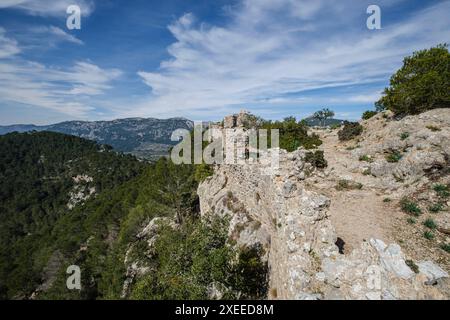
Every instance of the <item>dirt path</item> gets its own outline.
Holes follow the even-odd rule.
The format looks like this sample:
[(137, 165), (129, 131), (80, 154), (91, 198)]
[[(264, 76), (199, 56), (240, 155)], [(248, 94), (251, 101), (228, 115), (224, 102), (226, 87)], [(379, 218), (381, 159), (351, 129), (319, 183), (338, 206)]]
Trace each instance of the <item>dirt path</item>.
[[(393, 208), (391, 203), (383, 201), (388, 196), (385, 191), (376, 187), (376, 178), (362, 173), (361, 164), (358, 160), (351, 156), (351, 151), (346, 148), (354, 143), (343, 144), (338, 141), (336, 129), (332, 132), (318, 132), (323, 142), (321, 147), (328, 162), (327, 174), (315, 182), (312, 187), (331, 198), (330, 213), (330, 218), (336, 230), (338, 236), (345, 241), (345, 252), (347, 253), (360, 246), (361, 242), (374, 238), (380, 239), (388, 243), (394, 241), (393, 230), (394, 220), (398, 219), (399, 213)], [(361, 189), (353, 188), (338, 190), (335, 188), (341, 180), (346, 180), (353, 184), (361, 184)]]

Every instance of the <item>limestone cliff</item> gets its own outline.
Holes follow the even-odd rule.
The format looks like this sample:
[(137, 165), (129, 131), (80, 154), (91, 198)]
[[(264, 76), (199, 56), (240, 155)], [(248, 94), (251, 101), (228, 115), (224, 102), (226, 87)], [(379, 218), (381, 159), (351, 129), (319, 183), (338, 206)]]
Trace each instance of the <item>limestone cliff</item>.
[[(382, 211), (378, 202), (364, 210), (349, 201), (346, 206), (349, 195), (335, 189), (336, 182), (343, 178), (366, 182), (353, 195), (354, 199), (379, 199), (384, 193), (393, 193), (398, 198), (412, 193), (411, 185), (404, 187), (405, 182), (395, 177), (397, 172), (403, 174), (405, 180), (418, 183), (421, 187), (428, 186), (433, 182), (428, 172), (445, 168), (448, 158), (448, 121), (450, 114), (447, 109), (416, 117), (416, 123), (411, 117), (398, 121), (381, 116), (364, 124), (365, 132), (356, 151), (334, 140), (336, 133), (331, 130), (320, 133), (325, 136), (333, 136), (333, 146), (327, 145), (327, 139), (322, 147), (330, 164), (326, 170), (317, 170), (305, 161), (306, 150), (300, 149), (291, 153), (280, 150), (280, 169), (272, 173), (265, 163), (215, 166), (214, 175), (206, 179), (198, 188), (202, 216), (217, 215), (230, 217), (229, 236), (240, 246), (261, 245), (264, 249), (270, 272), (270, 283), (269, 298), (276, 299), (449, 299), (448, 265), (439, 266), (432, 255), (420, 254), (412, 261), (402, 250), (407, 244), (390, 243), (396, 240), (393, 236), (382, 236), (378, 239), (372, 229), (380, 228), (384, 232), (394, 225), (391, 218), (380, 217), (379, 226), (363, 225), (367, 216), (371, 219), (371, 211)], [(405, 146), (405, 152), (416, 152), (405, 155), (405, 160), (396, 164), (388, 163), (382, 155), (384, 149), (396, 143)], [(363, 174), (359, 168), (365, 164), (358, 160), (361, 155), (372, 151), (381, 153), (378, 159), (369, 165), (375, 169), (374, 175)], [(416, 145), (415, 139), (420, 139), (427, 126), (442, 126), (439, 132), (430, 130), (434, 138)], [(349, 229), (359, 229), (360, 237), (354, 237), (349, 250), (342, 247)], [(338, 234), (335, 227), (336, 216), (345, 221), (345, 227), (340, 228)], [(403, 132), (404, 127), (411, 131), (408, 139), (396, 138)], [(341, 167), (335, 156), (343, 156), (349, 163)], [(236, 126), (236, 119), (226, 118), (226, 127)], [(441, 216), (448, 217), (448, 208), (446, 204)], [(349, 212), (347, 216), (339, 210), (339, 201), (343, 209)], [(442, 242), (449, 242), (448, 235), (442, 234)], [(438, 119), (432, 113), (441, 112)], [(389, 128), (380, 131), (379, 125)], [(398, 207), (391, 207), (400, 215)], [(393, 134), (393, 127), (399, 127)], [(444, 257), (449, 254), (442, 250)]]

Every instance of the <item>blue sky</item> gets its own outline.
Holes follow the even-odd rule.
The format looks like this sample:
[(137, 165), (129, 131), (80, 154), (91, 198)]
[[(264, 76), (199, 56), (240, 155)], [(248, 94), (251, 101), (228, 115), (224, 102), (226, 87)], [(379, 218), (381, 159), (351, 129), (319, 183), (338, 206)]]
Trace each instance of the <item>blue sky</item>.
[[(334, 109), (340, 118), (358, 119), (363, 111), (371, 108), (388, 82), (390, 75), (401, 66), (402, 58), (414, 51), (450, 41), (450, 1), (388, 0), (355, 1), (303, 0), (199, 0), (159, 1), (137, 0), (0, 0), (0, 124), (25, 123), (45, 124), (74, 119), (101, 120), (129, 117), (185, 117), (195, 120), (218, 120), (227, 114), (245, 109), (269, 119), (279, 119), (292, 114), (300, 119), (323, 107)], [(66, 26), (66, 8), (73, 3), (79, 5), (83, 13), (81, 30), (68, 30)], [(381, 7), (382, 30), (370, 30), (366, 28), (367, 8), (371, 3)]]

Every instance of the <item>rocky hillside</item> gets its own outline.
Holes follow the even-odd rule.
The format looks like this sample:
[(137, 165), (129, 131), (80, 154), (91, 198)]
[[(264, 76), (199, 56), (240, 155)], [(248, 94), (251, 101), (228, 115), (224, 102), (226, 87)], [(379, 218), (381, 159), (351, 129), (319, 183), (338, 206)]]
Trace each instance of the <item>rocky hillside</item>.
[(110, 121), (98, 121), (94, 122), (80, 121), (70, 121), (46, 126), (24, 125), (0, 126), (0, 134), (4, 134), (15, 131), (19, 132), (36, 131), (49, 131), (63, 133), (72, 135), (95, 141), (102, 144), (110, 145), (115, 149), (126, 153), (130, 153), (140, 158), (155, 159), (161, 156), (167, 155), (168, 149), (175, 143), (170, 140), (172, 132), (177, 129), (191, 129), (193, 125), (191, 121), (183, 118), (160, 119), (150, 118), (130, 118)]
[(206, 179), (198, 188), (202, 217), (225, 216), (231, 220), (228, 235), (241, 247), (262, 247), (269, 267), (269, 284), (268, 298), (275, 299), (450, 299), (449, 231), (450, 179), (449, 163), (450, 109), (437, 109), (419, 115), (397, 120), (387, 111), (361, 123), (364, 129), (362, 135), (348, 142), (339, 142), (336, 129), (316, 130), (324, 142), (320, 147), (328, 163), (326, 169), (317, 169), (307, 161), (307, 152), (301, 148), (289, 154), (281, 149), (279, 170), (273, 173), (263, 164), (227, 165), (216, 166), (214, 175)]

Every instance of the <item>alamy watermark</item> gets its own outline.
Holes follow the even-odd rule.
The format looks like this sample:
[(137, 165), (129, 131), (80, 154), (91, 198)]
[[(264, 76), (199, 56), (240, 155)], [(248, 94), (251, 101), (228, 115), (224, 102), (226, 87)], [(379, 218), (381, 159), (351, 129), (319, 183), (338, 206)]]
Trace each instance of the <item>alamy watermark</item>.
[(73, 30), (75, 29), (80, 30), (81, 28), (81, 10), (79, 6), (77, 5), (71, 5), (67, 7), (66, 13), (70, 16), (68, 16), (66, 21), (66, 25), (69, 30)]
[(366, 24), (368, 29), (371, 30), (377, 30), (381, 29), (381, 8), (377, 5), (370, 5), (367, 9), (367, 14), (371, 14), (370, 15), (367, 19)]
[(75, 265), (72, 265), (67, 268), (66, 273), (70, 275), (67, 279), (66, 281), (66, 285), (69, 290), (81, 290), (81, 270), (79, 266)]
[[(81, 8), (77, 5), (73, 4), (68, 6), (66, 12), (70, 16), (68, 16), (66, 21), (66, 25), (69, 30), (75, 30), (73, 29), (81, 30)], [(381, 29), (381, 8), (377, 5), (371, 4), (373, 5), (369, 5), (366, 11), (367, 14), (370, 14), (366, 21), (366, 25), (369, 30), (377, 30)]]
[(182, 129), (178, 129), (173, 132), (171, 138), (172, 141), (181, 141), (171, 150), (171, 159), (174, 164), (200, 164), (204, 163), (209, 165), (218, 164), (238, 165), (253, 164), (263, 164), (275, 170), (279, 168), (279, 129), (270, 129), (270, 136), (267, 129), (255, 129), (233, 128), (228, 129), (216, 128), (207, 128), (205, 131), (201, 122), (195, 122), (193, 131)]

